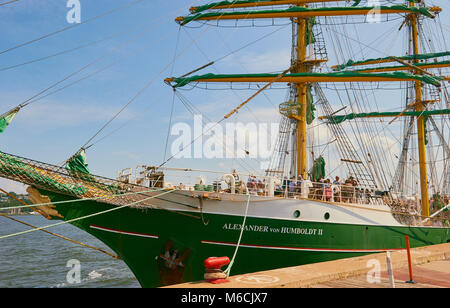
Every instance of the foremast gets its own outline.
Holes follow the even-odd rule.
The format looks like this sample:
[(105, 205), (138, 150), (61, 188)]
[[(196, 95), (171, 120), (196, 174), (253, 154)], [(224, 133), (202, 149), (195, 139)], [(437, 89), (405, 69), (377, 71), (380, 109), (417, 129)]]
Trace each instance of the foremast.
[[(420, 176), (421, 197), (422, 203), (422, 216), (429, 217), (430, 213), (429, 209), (428, 180), (426, 160), (425, 133), (425, 124), (424, 115), (419, 115), (416, 120), (418, 135), (419, 164)], [(419, 43), (418, 20), (417, 16), (414, 14), (409, 14), (409, 22), (412, 34), (413, 42), (413, 52), (415, 56), (419, 55)], [(422, 101), (422, 84), (418, 81), (414, 81), (415, 95), (415, 110), (421, 112), (425, 110), (424, 104)], [(422, 71), (416, 69), (415, 74), (421, 75)], [(414, 65), (420, 62), (417, 58), (413, 60)], [(415, 2), (410, 2), (411, 7), (415, 6)]]
[[(307, 83), (304, 82), (296, 84), (298, 98), (297, 103), (300, 107), (298, 115), (293, 115), (297, 121), (297, 167), (296, 171), (297, 179), (301, 177), (306, 180), (307, 176), (307, 104)], [(297, 24), (297, 62), (294, 66), (293, 71), (297, 73), (306, 73), (309, 67), (305, 64), (306, 58), (306, 52), (308, 43), (306, 34), (307, 30), (307, 20), (304, 18), (297, 18), (293, 21)]]

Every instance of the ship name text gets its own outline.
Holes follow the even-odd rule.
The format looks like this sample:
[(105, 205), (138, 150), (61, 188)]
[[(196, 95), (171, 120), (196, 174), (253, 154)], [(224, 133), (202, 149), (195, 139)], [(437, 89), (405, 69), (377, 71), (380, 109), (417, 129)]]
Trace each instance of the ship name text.
[(244, 225), (244, 227), (241, 224), (225, 223), (222, 228), (224, 230), (235, 230), (239, 231), (243, 228), (245, 232), (246, 231), (260, 232), (267, 233), (293, 234), (304, 235), (316, 235), (320, 236), (323, 235), (323, 229), (312, 228), (290, 227), (272, 227), (261, 225)]

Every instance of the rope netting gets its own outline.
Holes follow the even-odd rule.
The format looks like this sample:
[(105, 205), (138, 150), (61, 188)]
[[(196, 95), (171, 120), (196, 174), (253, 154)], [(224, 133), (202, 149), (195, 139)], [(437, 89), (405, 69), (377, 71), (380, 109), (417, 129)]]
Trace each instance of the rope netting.
[[(68, 170), (64, 168), (0, 152), (0, 177), (5, 178), (35, 187), (35, 188), (81, 199), (98, 199), (98, 201), (119, 206), (142, 200), (151, 195), (148, 187), (130, 184), (111, 179), (84, 173)], [(146, 206), (145, 202), (141, 202), (138, 206)], [(133, 192), (137, 194), (129, 194)]]

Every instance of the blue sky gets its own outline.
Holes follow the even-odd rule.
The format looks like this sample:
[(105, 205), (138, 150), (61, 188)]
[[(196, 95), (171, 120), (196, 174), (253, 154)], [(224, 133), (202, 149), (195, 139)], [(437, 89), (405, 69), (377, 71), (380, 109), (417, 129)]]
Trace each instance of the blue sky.
[[(5, 133), (0, 136), (2, 151), (53, 164), (59, 164), (76, 152), (94, 133), (146, 85), (152, 83), (99, 137), (130, 123), (87, 151), (89, 165), (93, 173), (114, 178), (119, 170), (141, 164), (158, 165), (162, 162), (172, 102), (172, 89), (163, 83), (164, 77), (181, 75), (220, 57), (258, 38), (280, 29), (276, 34), (224, 59), (203, 72), (228, 73), (281, 71), (289, 66), (291, 26), (244, 28), (229, 28), (205, 27), (180, 29), (174, 21), (175, 17), (187, 14), (189, 6), (207, 3), (209, 1), (179, 0), (144, 0), (136, 5), (31, 44), (0, 55), (0, 112), (5, 112), (85, 65), (106, 54), (98, 63), (60, 85), (60, 87), (112, 63), (119, 62), (108, 69), (58, 93), (51, 95), (24, 108)], [(68, 26), (66, 0), (22, 0), (0, 7), (0, 51)], [(215, 122), (255, 91), (208, 91), (194, 90), (181, 93)], [(269, 90), (267, 96), (260, 96), (233, 120), (244, 122), (252, 121), (279, 122), (277, 106), (286, 96), (286, 90)], [(81, 0), (81, 20), (84, 21), (132, 1), (112, 0)], [(201, 160), (173, 160), (169, 166), (222, 170), (241, 167), (235, 161)], [(402, 22), (398, 20), (386, 24), (389, 28), (359, 28), (359, 37), (353, 35), (354, 27), (349, 27), (347, 34), (367, 44), (390, 28), (395, 29)], [(402, 47), (401, 40), (397, 43), (385, 39), (371, 49), (360, 47), (361, 51), (356, 57), (377, 57), (389, 47), (396, 52)], [(106, 38), (111, 38), (73, 52), (13, 69), (1, 69)], [(173, 121), (192, 124), (191, 116), (180, 102), (176, 100)], [(434, 4), (450, 10), (448, 1), (433, 0)], [(339, 62), (330, 49), (330, 65)], [(444, 13), (441, 18), (448, 30), (448, 13)], [(6, 183), (8, 188), (19, 190), (24, 187)], [(176, 49), (179, 56), (173, 66), (168, 65), (174, 58)], [(385, 35), (392, 40), (399, 37), (393, 32)], [(192, 40), (198, 37), (193, 45)]]

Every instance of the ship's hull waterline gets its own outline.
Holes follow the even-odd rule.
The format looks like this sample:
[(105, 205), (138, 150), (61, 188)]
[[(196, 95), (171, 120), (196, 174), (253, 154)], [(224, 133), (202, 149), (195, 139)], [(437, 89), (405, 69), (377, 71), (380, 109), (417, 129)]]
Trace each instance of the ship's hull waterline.
[[(220, 194), (211, 199), (198, 192), (175, 191), (152, 200), (153, 207), (126, 207), (74, 222), (73, 224), (96, 237), (112, 249), (129, 267), (143, 287), (156, 287), (184, 282), (202, 280), (205, 271), (203, 263), (206, 258), (214, 256), (233, 256), (239, 238), (247, 206), (247, 195)], [(450, 242), (449, 228), (405, 226), (394, 219), (387, 206), (375, 205), (335, 204), (316, 201), (252, 196), (248, 206), (247, 218), (235, 261), (231, 271), (232, 275), (358, 256), (388, 250), (405, 249), (405, 235), (409, 235), (412, 247)], [(65, 221), (112, 209), (116, 206), (94, 201), (56, 204), (54, 208)], [(52, 202), (71, 200), (69, 196), (42, 191), (42, 195), (49, 196)]]

